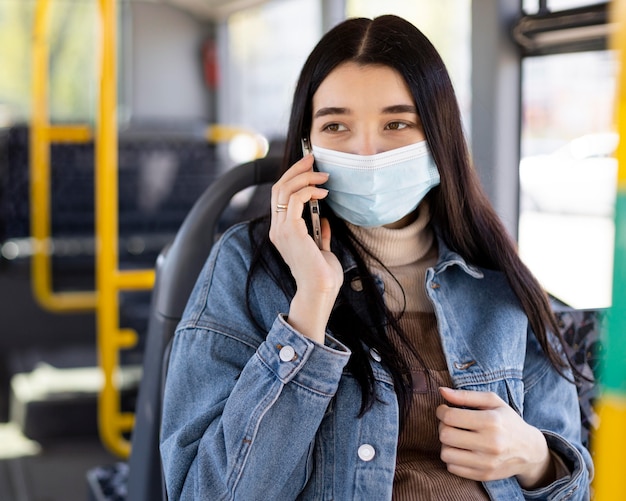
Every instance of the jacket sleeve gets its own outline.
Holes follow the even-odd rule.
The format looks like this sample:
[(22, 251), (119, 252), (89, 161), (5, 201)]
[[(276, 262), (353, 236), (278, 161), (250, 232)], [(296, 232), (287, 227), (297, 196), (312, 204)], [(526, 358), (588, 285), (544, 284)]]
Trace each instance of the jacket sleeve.
[[(291, 328), (282, 315), (274, 313), (274, 320), (264, 338), (248, 317), (244, 301), (247, 266), (241, 256), (227, 245), (221, 245), (212, 254), (200, 277), (173, 342), (164, 396), (161, 435), (161, 455), (169, 500), (217, 500), (294, 499), (307, 482), (315, 435), (334, 394), (350, 354), (346, 347), (328, 337), (325, 345), (314, 343)], [(267, 290), (268, 302), (273, 292)]]
[(561, 459), (568, 472), (546, 487), (531, 491), (523, 491), (525, 498), (531, 500), (590, 500), (590, 483), (593, 476), (593, 465), (589, 451), (582, 445), (581, 434), (581, 421), (579, 404), (576, 386), (558, 373), (546, 358), (532, 332), (527, 348), (527, 360), (525, 372), (529, 375), (525, 380), (524, 417), (526, 421), (539, 429), (544, 435), (551, 451)]

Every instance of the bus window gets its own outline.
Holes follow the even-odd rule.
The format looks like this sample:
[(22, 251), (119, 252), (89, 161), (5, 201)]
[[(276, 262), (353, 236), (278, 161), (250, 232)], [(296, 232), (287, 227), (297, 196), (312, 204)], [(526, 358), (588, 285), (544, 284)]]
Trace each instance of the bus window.
[[(223, 35), (219, 38), (226, 53), (222, 53), (224, 74), (220, 86), (219, 118), (221, 122), (243, 124), (271, 139), (285, 137), (289, 107), (297, 76), (306, 56), (328, 26), (323, 26), (322, 2), (311, 0), (271, 0), (256, 7), (251, 7), (231, 15), (223, 26)], [(373, 17), (384, 14), (397, 14), (411, 21), (429, 36), (445, 60), (453, 80), (465, 122), (469, 125), (470, 95), (470, 16), (471, 0), (448, 0), (437, 2), (416, 2), (412, 0), (397, 0), (392, 3), (373, 0), (347, 0), (345, 17)], [(293, 19), (301, 21), (294, 26)]]
[[(606, 0), (547, 0), (547, 8), (552, 12), (592, 5), (596, 4), (605, 3)], [(538, 13), (540, 9), (540, 0), (523, 0), (523, 9), (525, 13), (530, 15)]]
[[(94, 57), (96, 43), (93, 28), (97, 18), (97, 3), (71, 0), (58, 0), (51, 3), (49, 28), (50, 40), (50, 117), (53, 122), (93, 122), (95, 103), (96, 69)], [(29, 119), (31, 115), (31, 70), (32, 28), (36, 4), (35, 0), (2, 0), (0, 4), (0, 66), (2, 73), (0, 80), (0, 126), (6, 126)]]
[(223, 59), (226, 63), (222, 68), (224, 72), (218, 90), (220, 96), (219, 117), (222, 123), (241, 124), (271, 139), (280, 138), (286, 135), (290, 103), (299, 71), (306, 57), (322, 34), (321, 2), (313, 0), (272, 0), (259, 6), (246, 9), (231, 15), (226, 22), (220, 37), (227, 53)]
[(611, 301), (614, 231), (614, 212), (617, 164), (614, 155), (618, 140), (613, 128), (617, 61), (612, 51), (594, 51), (527, 58), (523, 61), (522, 103), (523, 115), (521, 148), (519, 244), (521, 256), (548, 291), (559, 299), (576, 308), (608, 307)]

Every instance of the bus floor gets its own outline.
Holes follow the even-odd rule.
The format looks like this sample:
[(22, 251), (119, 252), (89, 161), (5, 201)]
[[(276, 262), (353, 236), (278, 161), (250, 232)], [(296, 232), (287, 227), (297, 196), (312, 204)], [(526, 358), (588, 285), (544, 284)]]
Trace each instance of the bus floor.
[(111, 465), (120, 460), (105, 450), (97, 436), (91, 436), (49, 439), (40, 443), (32, 441), (23, 436), (16, 425), (10, 423), (0, 423), (0, 501), (85, 501), (93, 499), (87, 481), (87, 472), (95, 467)]

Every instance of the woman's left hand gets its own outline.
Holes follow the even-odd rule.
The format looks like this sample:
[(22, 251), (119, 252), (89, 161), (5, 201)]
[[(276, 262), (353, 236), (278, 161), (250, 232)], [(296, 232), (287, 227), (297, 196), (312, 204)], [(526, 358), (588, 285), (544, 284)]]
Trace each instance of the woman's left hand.
[(436, 414), (439, 421), (439, 437), (442, 444), (441, 458), (447, 465), (448, 471), (459, 476), (478, 481), (495, 480), (515, 476), (522, 487), (526, 489), (534, 489), (547, 485), (553, 481), (555, 475), (553, 461), (544, 436), (538, 429), (530, 425), (495, 393), (440, 388), (440, 394), (452, 405), (440, 405), (437, 409)]

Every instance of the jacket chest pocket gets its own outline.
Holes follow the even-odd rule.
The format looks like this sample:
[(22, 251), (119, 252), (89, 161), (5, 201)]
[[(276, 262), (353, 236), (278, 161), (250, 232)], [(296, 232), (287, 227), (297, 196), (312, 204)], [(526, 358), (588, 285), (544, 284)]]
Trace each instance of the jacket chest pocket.
[(524, 389), (523, 382), (518, 379), (505, 379), (504, 381), (506, 388), (507, 399), (507, 403), (521, 416), (523, 416), (523, 399)]
[(523, 417), (523, 406), (524, 384), (522, 380), (518, 378), (506, 378), (479, 384), (464, 385), (458, 388), (471, 391), (494, 392), (517, 413)]
[(395, 454), (397, 442), (398, 422), (397, 401), (392, 385), (377, 379), (376, 386), (378, 398), (370, 410), (365, 413), (362, 417), (358, 417), (361, 404), (361, 392), (357, 382), (349, 374), (344, 374), (336, 394), (329, 405), (316, 435), (315, 442), (310, 452), (307, 466), (309, 473), (307, 484), (299, 499), (321, 501), (363, 499), (390, 499), (395, 467)]

